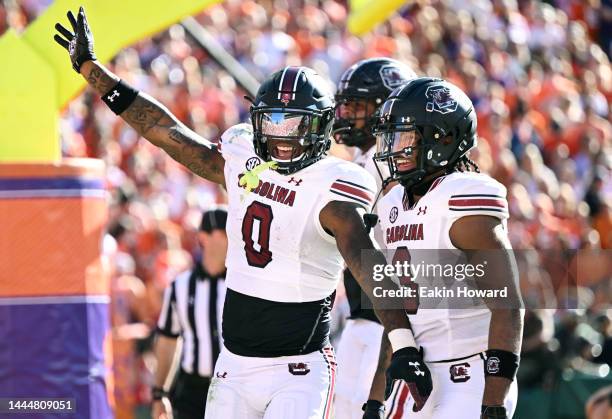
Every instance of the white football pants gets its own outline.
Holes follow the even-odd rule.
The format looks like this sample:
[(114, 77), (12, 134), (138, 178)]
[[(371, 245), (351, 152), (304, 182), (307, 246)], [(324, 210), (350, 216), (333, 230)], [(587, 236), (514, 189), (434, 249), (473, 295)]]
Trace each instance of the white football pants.
[(336, 378), (336, 363), (332, 347), (327, 347), (319, 351), (303, 355), (265, 358), (239, 356), (223, 348), (216, 363), (208, 393), (205, 419), (331, 419), (332, 402)]
[(381, 340), (384, 329), (382, 325), (372, 321), (363, 319), (348, 319), (342, 334), (338, 347), (338, 379), (334, 407), (335, 419), (361, 419), (363, 415), (362, 406), (368, 399), (369, 392), (378, 362)]
[[(396, 419), (400, 417), (413, 419), (472, 419), (480, 417), (485, 380), (484, 373), (484, 361), (480, 354), (462, 360), (442, 363), (426, 362), (432, 376), (433, 390), (423, 409), (416, 413), (412, 411), (414, 401), (410, 395), (402, 409), (399, 404), (393, 404), (393, 398), (397, 397), (398, 402), (403, 391), (407, 392), (407, 386), (402, 383), (399, 387), (397, 381), (392, 395), (386, 402), (388, 416)], [(504, 404), (510, 419), (515, 411), (518, 395), (518, 387), (515, 379), (512, 384)], [(404, 410), (402, 416), (396, 416), (399, 409)]]

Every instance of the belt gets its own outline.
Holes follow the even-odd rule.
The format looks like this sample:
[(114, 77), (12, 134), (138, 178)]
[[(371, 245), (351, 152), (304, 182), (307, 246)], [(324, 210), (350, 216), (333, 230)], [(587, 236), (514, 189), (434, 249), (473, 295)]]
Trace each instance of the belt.
[(460, 361), (479, 355), (484, 361), (485, 357), (483, 352), (478, 353), (475, 353), (470, 355), (458, 358), (444, 360), (434, 361), (427, 361), (430, 363), (448, 363)]

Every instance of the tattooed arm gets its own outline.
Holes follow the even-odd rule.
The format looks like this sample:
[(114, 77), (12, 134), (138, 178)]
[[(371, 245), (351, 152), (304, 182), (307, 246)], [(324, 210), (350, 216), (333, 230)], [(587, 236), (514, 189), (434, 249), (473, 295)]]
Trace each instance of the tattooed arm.
[[(171, 157), (197, 175), (216, 183), (224, 185), (224, 174), (223, 170), (225, 161), (215, 145), (197, 134), (180, 122), (167, 108), (151, 97), (141, 92), (134, 101), (120, 116), (142, 136), (152, 143), (167, 152)], [(100, 96), (105, 95), (120, 79), (97, 61), (86, 61), (80, 68), (80, 72), (86, 79), (90, 86), (94, 88)]]

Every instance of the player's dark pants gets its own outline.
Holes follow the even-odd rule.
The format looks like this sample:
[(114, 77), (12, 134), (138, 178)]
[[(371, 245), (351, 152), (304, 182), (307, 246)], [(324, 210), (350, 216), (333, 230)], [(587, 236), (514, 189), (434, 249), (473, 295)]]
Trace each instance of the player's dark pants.
[(206, 399), (211, 378), (187, 373), (181, 369), (178, 374), (171, 399), (175, 419), (203, 419), (205, 414)]

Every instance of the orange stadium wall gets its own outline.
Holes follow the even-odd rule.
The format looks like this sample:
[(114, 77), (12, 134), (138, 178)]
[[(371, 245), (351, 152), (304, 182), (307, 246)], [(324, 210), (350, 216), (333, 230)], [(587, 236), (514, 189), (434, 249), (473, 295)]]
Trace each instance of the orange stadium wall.
[[(74, 399), (77, 412), (61, 417), (90, 418), (112, 418), (108, 383), (110, 360), (109, 347), (109, 279), (101, 252), (101, 245), (107, 219), (107, 205), (103, 161), (91, 159), (67, 159), (58, 164), (0, 164), (0, 393), (4, 398), (21, 397), (35, 398), (46, 397)], [(56, 417), (55, 412), (36, 417)]]

